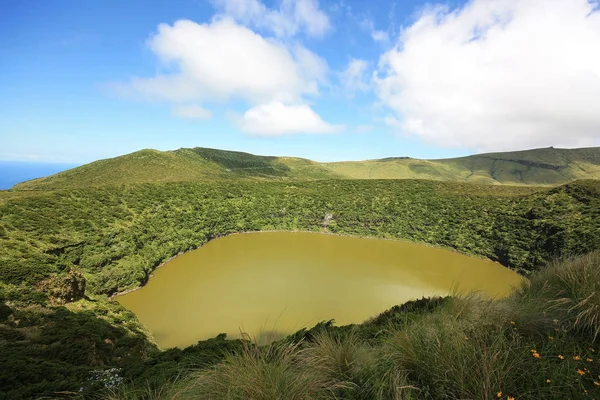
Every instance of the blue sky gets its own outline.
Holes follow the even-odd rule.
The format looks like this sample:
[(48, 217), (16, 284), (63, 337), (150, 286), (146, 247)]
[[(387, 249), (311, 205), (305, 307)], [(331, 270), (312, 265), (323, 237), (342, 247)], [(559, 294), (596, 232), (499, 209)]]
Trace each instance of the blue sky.
[(96, 0), (5, 0), (0, 7), (0, 160), (12, 160), (81, 163), (149, 148), (165, 150), (198, 146), (247, 151), (257, 154), (298, 156), (324, 161), (403, 156), (434, 158), (458, 156), (479, 151), (510, 150), (554, 145), (568, 147), (600, 145), (600, 116), (595, 105), (600, 104), (600, 51), (600, 26), (596, 3), (585, 0), (556, 0), (540, 18), (541, 0), (478, 0), (427, 5), (422, 1), (256, 0)]

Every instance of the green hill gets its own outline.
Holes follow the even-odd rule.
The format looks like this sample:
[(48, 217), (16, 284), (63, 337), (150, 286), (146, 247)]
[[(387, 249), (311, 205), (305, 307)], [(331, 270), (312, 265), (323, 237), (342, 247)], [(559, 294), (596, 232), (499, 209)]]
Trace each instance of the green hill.
[(374, 160), (321, 163), (301, 158), (262, 156), (241, 152), (202, 148), (193, 148), (171, 151), (143, 150), (119, 157), (98, 161), (44, 178), (37, 179), (16, 185), (13, 189), (28, 190), (58, 189), (160, 182), (184, 182), (226, 180), (304, 180), (327, 179), (422, 179), (446, 181), (471, 182), (484, 184), (539, 185), (557, 185), (580, 179), (600, 179), (600, 148), (562, 149), (549, 148), (510, 152), (481, 154), (458, 158), (434, 160), (422, 160), (405, 157)]
[(118, 157), (97, 161), (47, 177), (16, 184), (15, 189), (39, 190), (94, 187), (113, 185), (123, 185), (143, 183), (211, 181), (222, 180), (307, 179), (342, 178), (318, 163), (306, 159), (294, 158), (259, 156), (247, 153), (203, 148), (181, 149), (173, 151), (162, 151), (147, 149)]
[(355, 162), (343, 162), (324, 164), (332, 171), (349, 178), (360, 179), (424, 179), (469, 182), (485, 184), (518, 184), (551, 185), (566, 183), (578, 179), (600, 179), (600, 148), (563, 149), (545, 148), (513, 152), (479, 154), (470, 156), (450, 159), (422, 160), (403, 157)]
[(482, 183), (490, 179), (504, 183), (545, 184), (554, 184), (579, 179), (600, 177), (600, 148), (561, 149), (557, 149), (551, 148), (538, 149), (514, 152), (483, 154), (460, 158), (444, 160), (438, 160), (438, 162), (458, 168), (465, 168), (469, 173), (466, 180), (476, 180)]

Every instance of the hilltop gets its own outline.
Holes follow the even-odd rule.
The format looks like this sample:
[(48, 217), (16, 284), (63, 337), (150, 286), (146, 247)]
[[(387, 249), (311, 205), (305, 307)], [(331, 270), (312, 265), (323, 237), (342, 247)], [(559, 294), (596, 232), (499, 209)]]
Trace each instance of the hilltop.
[(490, 184), (529, 185), (557, 185), (580, 179), (600, 179), (600, 148), (561, 149), (547, 148), (510, 152), (481, 154), (449, 159), (425, 160), (402, 157), (397, 157), (374, 160), (321, 163), (306, 159), (290, 157), (260, 156), (242, 152), (203, 148), (197, 147), (166, 151), (146, 149), (119, 157), (97, 161), (47, 177), (21, 183), (12, 188), (16, 190), (37, 190), (78, 188), (165, 182), (186, 182), (236, 180), (307, 180), (330, 179), (422, 179)]

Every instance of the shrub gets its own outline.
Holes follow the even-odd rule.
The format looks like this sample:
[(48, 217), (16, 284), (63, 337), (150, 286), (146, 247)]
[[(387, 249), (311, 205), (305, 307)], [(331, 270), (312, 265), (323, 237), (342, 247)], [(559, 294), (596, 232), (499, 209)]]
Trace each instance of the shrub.
[(43, 281), (39, 285), (39, 289), (49, 295), (53, 301), (60, 304), (79, 300), (85, 296), (86, 280), (83, 274), (75, 269), (71, 268), (66, 274), (55, 275)]

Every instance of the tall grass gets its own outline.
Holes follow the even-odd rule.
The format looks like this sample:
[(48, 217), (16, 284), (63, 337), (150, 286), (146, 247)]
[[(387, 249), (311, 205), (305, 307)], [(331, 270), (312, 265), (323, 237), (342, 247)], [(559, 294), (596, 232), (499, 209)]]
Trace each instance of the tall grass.
[(130, 384), (125, 384), (118, 388), (109, 390), (102, 398), (105, 400), (150, 400), (173, 399), (177, 398), (176, 394), (178, 390), (175, 382), (156, 389), (154, 389), (149, 386), (140, 388)]
[(420, 388), (422, 397), (431, 398), (469, 398), (486, 399), (497, 398), (497, 393), (514, 389), (511, 377), (514, 373), (522, 368), (518, 354), (521, 346), (518, 339), (498, 320), (494, 321), (492, 316), (501, 314), (495, 307), (495, 303), (475, 297), (454, 298), (449, 305), (423, 317), (420, 321), (410, 325), (404, 329), (393, 332), (383, 346), (383, 354), (387, 355), (388, 368), (403, 372)]
[(487, 399), (498, 398), (533, 399), (544, 398), (569, 399), (600, 395), (600, 366), (595, 355), (600, 349), (597, 339), (600, 327), (600, 251), (565, 262), (556, 263), (537, 273), (508, 299), (491, 301), (472, 295), (453, 298), (442, 307), (403, 328), (392, 330), (383, 345), (384, 362), (388, 369), (407, 376), (420, 390), (421, 398), (468, 398)]
[(266, 346), (257, 346), (247, 340), (241, 353), (227, 357), (225, 361), (213, 369), (200, 372), (191, 378), (176, 397), (183, 399), (251, 399), (261, 400), (282, 399), (298, 400), (313, 399), (330, 399), (336, 391), (351, 388), (350, 384), (343, 381), (333, 370), (326, 374), (320, 361), (324, 360), (308, 350), (302, 350), (302, 343), (273, 343)]
[(600, 252), (598, 251), (561, 263), (556, 262), (532, 276), (528, 282), (523, 283), (515, 299), (518, 304), (517, 309), (525, 314), (522, 319), (529, 324), (534, 323), (538, 325), (536, 329), (553, 329), (557, 324), (567, 330), (589, 336), (595, 341), (600, 333)]
[(354, 334), (351, 334), (342, 339), (336, 338), (325, 332), (319, 332), (314, 339), (313, 343), (302, 351), (301, 358), (302, 362), (307, 366), (315, 370), (316, 373), (327, 378), (333, 382), (338, 382), (343, 385), (349, 387), (355, 386), (352, 381), (356, 378), (362, 367), (367, 361), (368, 349), (359, 342)]

